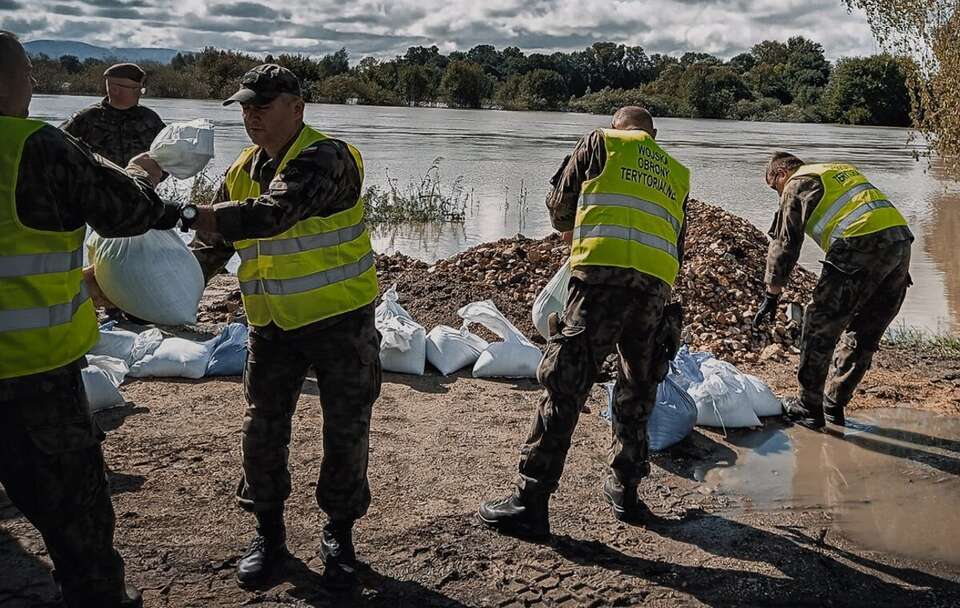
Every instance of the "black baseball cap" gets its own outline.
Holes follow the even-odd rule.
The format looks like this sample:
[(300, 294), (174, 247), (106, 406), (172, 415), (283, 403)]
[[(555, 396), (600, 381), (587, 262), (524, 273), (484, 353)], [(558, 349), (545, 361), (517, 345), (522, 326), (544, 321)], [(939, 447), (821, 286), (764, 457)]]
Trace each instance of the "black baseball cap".
[(146, 77), (145, 71), (138, 65), (131, 63), (121, 63), (113, 65), (106, 69), (102, 76), (107, 77), (111, 77), (128, 79), (142, 84)]
[(266, 105), (284, 93), (302, 97), (301, 86), (299, 80), (293, 72), (276, 64), (262, 64), (248, 71), (240, 80), (240, 89), (233, 95), (223, 102), (224, 107), (235, 102), (259, 105)]

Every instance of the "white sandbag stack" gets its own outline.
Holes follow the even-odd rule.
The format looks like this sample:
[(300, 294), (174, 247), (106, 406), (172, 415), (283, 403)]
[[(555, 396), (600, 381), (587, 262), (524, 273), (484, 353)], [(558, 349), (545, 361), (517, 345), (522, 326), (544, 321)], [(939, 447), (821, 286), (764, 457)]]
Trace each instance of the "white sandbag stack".
[(571, 272), (569, 260), (563, 263), (557, 272), (535, 299), (532, 309), (532, 318), (534, 326), (543, 338), (549, 338), (548, 318), (551, 313), (555, 312), (562, 316), (565, 306)]
[(474, 365), (480, 355), (490, 345), (487, 341), (472, 333), (465, 326), (458, 330), (445, 325), (440, 325), (431, 330), (426, 337), (426, 359), (445, 376), (452, 374), (465, 367)]
[(470, 303), (458, 310), (458, 315), (463, 318), (465, 328), (474, 323), (480, 323), (504, 341), (490, 344), (479, 356), (473, 368), (473, 378), (494, 377), (519, 378), (534, 378), (542, 355), (541, 351), (531, 342), (499, 311), (491, 300)]
[(384, 293), (381, 304), (377, 306), (375, 316), (376, 327), (382, 336), (380, 355), (382, 367), (387, 371), (417, 375), (423, 375), (426, 362), (426, 332), (424, 327), (416, 322), (412, 317), (399, 303), (395, 284)]
[(180, 377), (198, 379), (204, 376), (213, 348), (218, 340), (217, 338), (204, 342), (196, 342), (180, 338), (173, 337), (165, 339), (151, 352), (131, 363), (129, 375), (133, 377)]
[(129, 370), (126, 361), (122, 359), (105, 355), (87, 355), (88, 367), (82, 369), (82, 378), (86, 395), (91, 411), (94, 412), (124, 404), (125, 400), (118, 389), (124, 380)]
[(94, 234), (88, 243), (97, 281), (102, 291), (117, 307), (134, 316), (159, 325), (195, 324), (199, 302), (205, 285), (201, 268), (194, 255), (174, 230), (163, 231), (151, 230), (141, 236), (120, 238), (104, 238)]
[(160, 166), (165, 171), (179, 179), (187, 179), (196, 175), (205, 168), (214, 155), (214, 127), (210, 121), (202, 119), (169, 124), (156, 136), (150, 147), (149, 154)]

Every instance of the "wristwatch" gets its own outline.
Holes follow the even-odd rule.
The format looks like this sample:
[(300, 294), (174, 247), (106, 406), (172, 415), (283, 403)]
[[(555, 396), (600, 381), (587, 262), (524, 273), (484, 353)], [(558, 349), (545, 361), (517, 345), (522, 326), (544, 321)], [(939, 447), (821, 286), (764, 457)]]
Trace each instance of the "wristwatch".
[(196, 205), (192, 204), (185, 204), (180, 209), (180, 230), (183, 232), (188, 232), (191, 227), (198, 217), (198, 210)]

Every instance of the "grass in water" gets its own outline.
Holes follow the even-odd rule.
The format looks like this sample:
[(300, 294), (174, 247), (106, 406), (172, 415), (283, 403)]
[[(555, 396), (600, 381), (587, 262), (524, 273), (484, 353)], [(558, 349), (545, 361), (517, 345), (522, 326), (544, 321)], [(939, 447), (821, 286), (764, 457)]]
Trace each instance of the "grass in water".
[(899, 346), (936, 353), (944, 356), (960, 358), (960, 336), (953, 336), (946, 333), (934, 333), (924, 329), (903, 324), (888, 328), (883, 340), (886, 345)]
[(387, 173), (387, 187), (368, 186), (362, 197), (365, 204), (365, 212), (366, 220), (369, 225), (383, 225), (449, 223), (462, 224), (465, 220), (467, 208), (473, 197), (472, 191), (466, 189), (462, 175), (457, 177), (447, 189), (443, 188), (440, 166), (441, 158), (436, 158), (422, 177), (402, 186)]

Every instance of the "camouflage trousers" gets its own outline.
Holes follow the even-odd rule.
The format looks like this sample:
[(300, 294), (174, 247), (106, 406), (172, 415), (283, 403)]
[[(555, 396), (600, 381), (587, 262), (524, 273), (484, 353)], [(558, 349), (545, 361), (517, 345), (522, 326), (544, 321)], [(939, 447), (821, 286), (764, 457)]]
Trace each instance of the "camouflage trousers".
[(0, 481), (12, 502), (40, 532), (56, 571), (55, 576), (62, 589), (65, 603), (70, 607), (109, 607), (118, 605), (123, 592), (124, 569), (122, 559), (113, 546), (115, 520), (101, 447), (104, 434), (91, 417), (81, 375), (81, 361), (48, 372), (0, 381)]
[(621, 359), (613, 403), (613, 429), (608, 461), (612, 473), (622, 485), (635, 485), (649, 473), (646, 425), (655, 402), (657, 386), (666, 372), (666, 361), (660, 356), (657, 336), (664, 310), (664, 299), (639, 290), (616, 286), (587, 284), (575, 278), (571, 279), (560, 331), (550, 338), (538, 370), (538, 378), (544, 389), (529, 436), (522, 448), (516, 485), (521, 494), (549, 494), (556, 490), (582, 406), (597, 378), (605, 358), (616, 349)]
[(318, 327), (310, 325), (287, 332), (274, 326), (251, 328), (244, 379), (247, 406), (242, 431), (243, 473), (236, 496), (241, 507), (253, 513), (280, 510), (291, 491), (288, 461), (292, 419), (308, 369), (312, 368), (316, 375), (323, 418), (323, 455), (316, 492), (319, 507), (334, 521), (352, 521), (364, 516), (370, 504), (370, 491), (367, 477), (369, 434), (372, 406), (380, 393), (382, 375), (379, 354), (380, 338), (374, 324), (373, 305), (345, 314), (342, 322)]
[(911, 250), (910, 241), (901, 241), (871, 252), (839, 249), (836, 253), (832, 248), (826, 260), (811, 302), (805, 311), (798, 377), (800, 388), (799, 397), (806, 408), (815, 414), (823, 410), (824, 397), (833, 405), (844, 407), (850, 402), (856, 388), (869, 368), (884, 333), (899, 312), (908, 288), (912, 283), (909, 273)]

